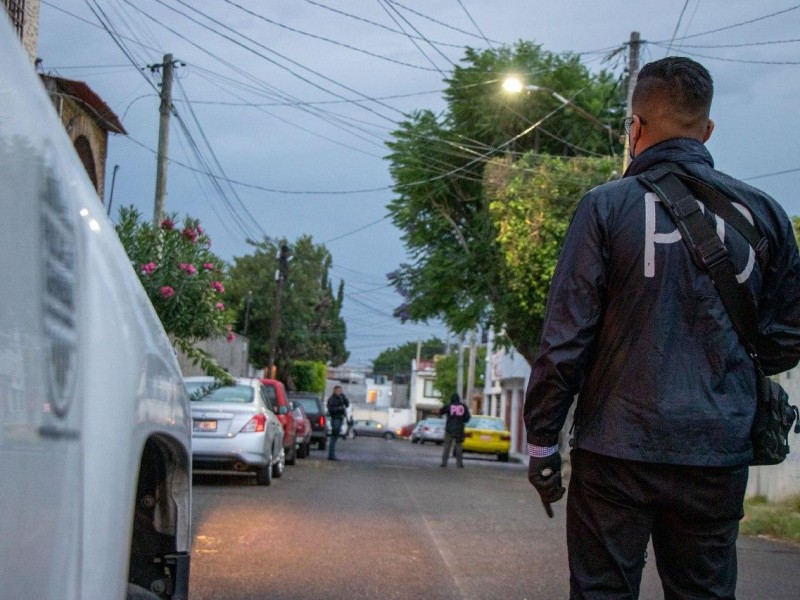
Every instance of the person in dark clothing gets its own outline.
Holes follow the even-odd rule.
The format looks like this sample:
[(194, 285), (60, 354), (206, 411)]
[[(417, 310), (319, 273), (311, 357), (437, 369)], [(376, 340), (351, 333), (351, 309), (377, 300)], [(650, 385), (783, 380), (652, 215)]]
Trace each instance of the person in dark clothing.
[(342, 391), (342, 387), (338, 385), (334, 387), (332, 395), (327, 399), (327, 409), (331, 422), (331, 434), (328, 449), (328, 460), (337, 460), (335, 450), (337, 441), (341, 433), (342, 425), (346, 417), (346, 410), (349, 405), (349, 401)]
[(791, 223), (782, 208), (765, 193), (714, 169), (713, 159), (704, 145), (715, 127), (709, 115), (713, 91), (711, 76), (703, 66), (687, 58), (669, 57), (642, 67), (632, 98), (633, 115), (625, 123), (632, 161), (623, 178), (592, 189), (579, 203), (565, 239), (551, 285), (540, 348), (531, 370), (524, 410), (529, 458), (529, 479), (547, 506), (563, 496), (558, 438), (573, 399), (578, 395), (571, 446), (571, 476), (566, 509), (571, 598), (637, 598), (648, 543), (651, 539), (665, 598), (734, 598), (736, 585), (736, 541), (752, 451), (749, 434), (755, 411), (755, 369), (707, 272), (697, 268), (675, 225), (655, 194), (649, 192), (634, 176), (668, 161), (722, 193), (753, 223), (768, 242), (767, 253), (757, 253), (738, 232), (704, 206), (736, 268), (741, 293), (749, 295), (758, 308), (761, 366), (768, 375), (792, 368), (800, 358), (800, 258)]
[(465, 424), (470, 420), (471, 415), (468, 407), (462, 403), (458, 393), (453, 393), (450, 398), (450, 403), (440, 409), (439, 414), (446, 417), (444, 445), (441, 464), (440, 466), (446, 468), (451, 448), (455, 444), (454, 454), (458, 468), (463, 468), (463, 452), (464, 430)]

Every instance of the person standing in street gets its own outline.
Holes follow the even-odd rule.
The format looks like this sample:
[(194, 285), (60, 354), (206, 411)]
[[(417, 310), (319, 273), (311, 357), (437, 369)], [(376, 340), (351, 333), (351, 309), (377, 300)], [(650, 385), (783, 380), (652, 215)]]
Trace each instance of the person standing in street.
[(328, 460), (337, 461), (335, 449), (337, 442), (341, 433), (341, 428), (346, 416), (346, 410), (349, 405), (349, 401), (343, 392), (341, 386), (336, 385), (333, 390), (332, 394), (328, 399), (326, 404), (329, 417), (331, 421), (331, 434), (328, 447)]
[[(571, 599), (638, 598), (648, 541), (652, 541), (665, 599), (735, 598), (737, 573), (736, 542), (752, 453), (750, 433), (755, 411), (756, 375), (754, 366), (707, 271), (698, 268), (665, 207), (635, 176), (667, 162), (726, 196), (766, 240), (755, 247), (706, 205), (699, 208), (716, 229), (734, 266), (740, 290), (757, 307), (759, 336), (758, 359), (767, 375), (791, 369), (800, 360), (800, 257), (790, 220), (777, 202), (765, 193), (714, 169), (713, 160), (705, 145), (715, 126), (709, 117), (714, 85), (706, 68), (689, 58), (668, 57), (642, 67), (632, 97), (633, 114), (625, 123), (632, 161), (623, 178), (588, 191), (575, 211), (552, 279), (538, 356), (533, 364), (524, 407), (529, 459), (529, 479), (547, 508), (563, 496), (558, 439), (574, 397), (578, 396), (571, 441), (571, 474), (566, 510)], [(686, 210), (697, 210), (696, 200), (690, 198)]]
[(446, 417), (446, 421), (444, 443), (441, 465), (439, 466), (446, 468), (451, 448), (455, 444), (455, 453), (456, 463), (458, 468), (463, 468), (463, 450), (464, 432), (465, 424), (470, 420), (471, 416), (469, 409), (461, 400), (457, 393), (453, 393), (450, 398), (450, 403), (440, 409), (439, 415)]

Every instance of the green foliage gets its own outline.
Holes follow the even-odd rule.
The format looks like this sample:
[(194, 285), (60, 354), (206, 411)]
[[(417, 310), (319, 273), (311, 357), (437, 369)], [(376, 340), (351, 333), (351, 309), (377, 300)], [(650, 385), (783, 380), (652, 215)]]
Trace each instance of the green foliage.
[[(597, 123), (620, 123), (624, 109), (623, 92), (609, 73), (591, 74), (575, 55), (549, 53), (536, 44), (522, 42), (513, 47), (479, 51), (468, 49), (462, 64), (456, 67), (445, 94), (449, 108), (439, 117), (430, 111), (414, 112), (393, 134), (389, 147), (390, 171), (394, 180), (396, 196), (387, 206), (394, 223), (401, 231), (410, 259), (388, 277), (405, 301), (394, 313), (400, 320), (442, 319), (453, 331), (463, 332), (481, 325), (503, 326), (516, 346), (521, 329), (506, 326), (510, 316), (520, 320), (525, 316), (515, 311), (514, 299), (520, 291), (506, 289), (511, 278), (505, 271), (506, 255), (484, 188), (484, 169), (489, 158), (532, 150), (558, 156), (605, 155), (622, 151), (619, 139)], [(501, 89), (500, 80), (512, 73), (524, 78), (525, 82), (555, 91), (574, 102), (566, 106), (546, 90), (510, 97)], [(519, 135), (536, 123), (535, 134)], [(527, 359), (532, 353), (529, 347), (519, 349)], [(538, 278), (549, 279), (546, 266)], [(576, 192), (575, 201), (589, 188)], [(530, 345), (524, 338), (518, 343)]]
[(196, 219), (185, 217), (182, 228), (178, 226), (174, 215), (165, 218), (158, 227), (142, 219), (141, 213), (132, 207), (122, 207), (119, 212), (119, 221), (116, 230), (132, 264), (160, 319), (165, 330), (194, 363), (215, 377), (225, 379), (231, 376), (219, 367), (211, 356), (194, 346), (197, 341), (220, 335), (230, 336), (230, 313), (223, 302), (225, 289), (224, 262), (210, 251), (211, 242)]
[[(389, 376), (410, 374), (412, 360), (416, 358), (417, 352), (417, 342), (408, 342), (402, 345), (384, 350), (373, 360), (372, 374), (381, 374)], [(422, 359), (429, 360), (433, 359), (436, 355), (444, 353), (446, 344), (436, 336), (421, 343), (420, 355)]]
[[(291, 363), (296, 360), (312, 360), (336, 366), (345, 362), (349, 354), (345, 349), (346, 328), (341, 312), (343, 296), (343, 282), (335, 296), (329, 276), (332, 260), (330, 254), (324, 246), (314, 244), (309, 236), (302, 236), (292, 245), (283, 240), (266, 238), (260, 242), (248, 241), (255, 250), (252, 254), (235, 258), (230, 273), (229, 295), (231, 305), (235, 307), (237, 328), (250, 339), (250, 360), (254, 365), (265, 366), (269, 357), (270, 328), (274, 314), (277, 284), (275, 274), (278, 269), (281, 244), (286, 244), (292, 251), (280, 304), (280, 329), (277, 342), (276, 357), (279, 378), (290, 388)], [(243, 331), (247, 319), (247, 332)]]
[(323, 393), (325, 389), (327, 374), (327, 368), (324, 363), (317, 361), (309, 361), (297, 360), (292, 363), (291, 370), (291, 379), (294, 385), (294, 389), (301, 391), (307, 391), (317, 393)]
[[(441, 393), (442, 401), (446, 402), (449, 398), (451, 394), (457, 391), (457, 385), (458, 353), (453, 353), (437, 358), (435, 365), (436, 377), (433, 384), (435, 389)], [(483, 365), (485, 365), (486, 351), (485, 346), (478, 346), (476, 356), (475, 383), (475, 389), (483, 388), (484, 382), (484, 372)], [(469, 352), (467, 347), (463, 353), (463, 371), (464, 383), (466, 387), (469, 359)]]
[(800, 216), (791, 216), (791, 220), (796, 241), (800, 246)]
[(501, 250), (503, 265), (498, 271), (505, 293), (494, 306), (497, 314), (502, 315), (507, 333), (521, 353), (529, 359), (535, 354), (540, 334), (550, 283), (571, 216), (583, 194), (588, 190), (615, 177), (618, 161), (615, 157), (566, 159), (552, 156), (527, 154), (515, 162), (501, 159), (492, 162), (487, 168), (485, 180), (487, 196), (490, 200), (489, 209), (496, 231), (495, 241)]
[(740, 532), (745, 535), (755, 536), (762, 535), (795, 543), (800, 543), (800, 496), (794, 496), (778, 503), (768, 503), (764, 497), (749, 498), (745, 502), (745, 516), (740, 525)]

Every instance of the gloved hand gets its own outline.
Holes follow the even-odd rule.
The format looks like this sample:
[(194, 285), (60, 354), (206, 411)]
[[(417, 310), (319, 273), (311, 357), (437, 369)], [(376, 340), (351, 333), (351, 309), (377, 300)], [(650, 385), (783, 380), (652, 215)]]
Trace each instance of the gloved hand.
[(540, 458), (538, 457), (529, 457), (529, 463), (528, 478), (530, 483), (535, 487), (543, 502), (546, 506), (561, 499), (566, 490), (562, 485), (561, 472), (561, 455), (557, 452), (549, 456)]

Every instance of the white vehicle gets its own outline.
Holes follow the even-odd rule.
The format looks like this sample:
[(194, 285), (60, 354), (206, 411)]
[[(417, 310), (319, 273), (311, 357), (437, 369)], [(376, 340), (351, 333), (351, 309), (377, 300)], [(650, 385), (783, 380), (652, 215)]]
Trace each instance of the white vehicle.
[(187, 599), (189, 569), (191, 484), (191, 422), (188, 399), (172, 347), (39, 80), (3, 13), (0, 17), (0, 250), (3, 278), (0, 295), (0, 598), (35, 600), (153, 598)]

